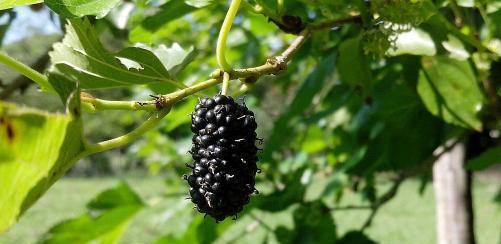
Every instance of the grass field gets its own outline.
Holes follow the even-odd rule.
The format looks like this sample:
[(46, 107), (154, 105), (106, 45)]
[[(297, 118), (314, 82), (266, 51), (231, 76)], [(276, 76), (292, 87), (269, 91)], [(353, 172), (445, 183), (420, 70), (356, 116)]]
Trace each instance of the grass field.
[[(85, 211), (85, 203), (102, 190), (110, 187), (118, 182), (118, 178), (65, 178), (59, 182), (37, 203), (26, 213), (14, 227), (0, 238), (0, 244), (26, 244), (33, 243), (54, 224), (64, 219), (77, 216)], [(435, 243), (435, 223), (433, 195), (433, 189), (429, 185), (423, 195), (416, 194), (420, 183), (416, 181), (409, 181), (404, 183), (396, 197), (381, 209), (367, 233), (371, 238), (381, 243)], [(162, 219), (168, 219), (168, 209), (179, 205), (179, 200), (173, 201), (159, 201), (158, 196), (165, 188), (161, 177), (140, 177), (136, 176), (125, 178), (130, 184), (152, 206), (139, 214), (126, 231), (125, 235), (122, 239), (122, 243), (150, 243), (166, 232), (173, 232), (178, 224), (184, 221), (171, 216), (169, 223), (162, 222)], [(477, 244), (491, 244), (500, 243), (501, 223), (501, 208), (492, 201), (500, 181), (487, 181), (475, 182), (474, 191), (475, 200), (474, 205), (476, 217), (475, 221)], [(339, 211), (335, 213), (337, 232), (341, 235), (350, 229), (359, 228), (367, 217), (368, 211)], [(357, 204), (359, 199), (349, 193), (342, 204)], [(246, 242), (247, 238), (242, 237), (239, 242)], [(273, 226), (273, 222), (268, 225)]]

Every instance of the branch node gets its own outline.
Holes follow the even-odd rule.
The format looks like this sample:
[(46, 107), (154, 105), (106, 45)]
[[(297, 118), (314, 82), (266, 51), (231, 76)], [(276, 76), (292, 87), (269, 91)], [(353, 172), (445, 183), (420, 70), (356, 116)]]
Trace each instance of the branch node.
[(283, 71), (287, 69), (287, 63), (284, 57), (280, 56), (274, 56), (276, 57), (269, 58), (267, 59), (266, 64), (268, 64), (272, 66), (273, 68), (273, 72), (272, 70), (271, 74), (276, 75)]

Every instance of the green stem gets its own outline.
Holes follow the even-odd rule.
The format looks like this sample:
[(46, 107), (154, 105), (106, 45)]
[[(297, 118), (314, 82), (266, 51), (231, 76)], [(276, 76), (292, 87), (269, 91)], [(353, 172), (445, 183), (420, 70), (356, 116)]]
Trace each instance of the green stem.
[(218, 39), (216, 53), (218, 65), (225, 71), (231, 71), (231, 66), (227, 63), (225, 55), (226, 46), (227, 38), (232, 26), (235, 17), (238, 11), (241, 1), (242, 0), (232, 0), (231, 4), (221, 27)]
[(222, 78), (213, 78), (215, 79), (210, 79), (199, 83), (184, 89), (165, 95), (162, 96), (163, 100), (163, 107), (167, 107), (186, 97), (196, 93), (200, 91), (216, 85), (222, 82)]
[(51, 89), (52, 86), (50, 84), (47, 79), (47, 77), (28, 66), (11, 57), (5, 53), (0, 51), (0, 62), (3, 63), (13, 69), (30, 79), (37, 83), (42, 89)]
[(85, 155), (93, 154), (117, 148), (132, 142), (137, 139), (150, 130), (154, 129), (160, 122), (169, 112), (171, 108), (166, 108), (153, 115), (146, 121), (141, 125), (132, 131), (126, 134), (113, 139), (112, 139), (94, 144), (90, 144), (86, 145), (86, 149), (84, 152)]
[[(186, 97), (198, 92), (199, 91), (215, 85), (221, 83), (221, 79), (210, 79), (179, 91), (167, 95), (161, 96), (162, 105), (162, 109), (150, 117), (141, 125), (132, 131), (126, 134), (113, 139), (92, 144), (86, 144), (86, 150), (82, 153), (81, 157), (117, 148), (130, 143), (136, 140), (150, 130), (154, 129), (169, 112), (172, 106), (177, 102)], [(123, 108), (121, 102), (113, 101), (106, 101), (107, 104), (119, 104), (118, 107)], [(93, 99), (91, 98), (82, 98), (85, 99)]]
[(99, 99), (86, 95), (81, 95), (81, 105), (84, 110), (91, 113), (99, 111), (114, 110), (122, 110), (137, 111), (141, 110), (146, 111), (154, 111), (165, 108), (171, 107), (176, 102), (188, 96), (199, 92), (222, 82), (221, 78), (214, 78), (199, 83), (181, 90), (165, 95), (159, 96), (157, 99), (148, 101), (116, 101)]
[(82, 103), (85, 109), (91, 112), (94, 112), (102, 110), (137, 110), (154, 111), (156, 110), (155, 101), (142, 102), (134, 101), (118, 101), (102, 100), (102, 99), (82, 97), (81, 99)]
[(229, 73), (225, 72), (223, 76), (223, 81), (221, 94), (223, 95), (227, 95), (228, 93), (229, 83), (230, 77)]

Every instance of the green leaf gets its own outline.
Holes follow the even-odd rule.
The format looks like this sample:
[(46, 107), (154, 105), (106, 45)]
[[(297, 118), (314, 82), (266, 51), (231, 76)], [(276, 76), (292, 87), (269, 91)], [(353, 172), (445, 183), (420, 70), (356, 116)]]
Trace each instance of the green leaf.
[(0, 210), (0, 232), (4, 231), (51, 186), (54, 182), (60, 178), (68, 168), (80, 158), (79, 154), (83, 151), (82, 134), (82, 126), (80, 120), (67, 115), (50, 114), (26, 108), (18, 108), (12, 104), (0, 102), (0, 151), (2, 155), (0, 159)]
[(8, 9), (19, 6), (25, 5), (29, 5), (43, 2), (43, 0), (2, 0), (0, 3), (0, 10)]
[[(46, 244), (83, 243), (117, 243), (128, 225), (137, 212), (144, 207), (142, 201), (136, 193), (124, 182), (122, 182), (114, 188), (105, 191), (101, 193), (94, 199), (88, 203), (89, 212), (79, 217), (64, 221), (51, 228), (42, 242)], [(104, 211), (97, 215), (90, 210), (100, 210)]]
[(96, 16), (98, 18), (102, 18), (106, 16), (109, 12), (111, 10), (119, 4), (121, 0), (64, 0), (44, 0), (48, 7), (61, 16), (65, 18), (77, 18), (82, 17), (88, 15)]
[(148, 50), (152, 52), (157, 56), (164, 66), (169, 72), (171, 76), (175, 76), (179, 72), (196, 57), (193, 46), (186, 50), (181, 47), (178, 43), (173, 43), (170, 48), (162, 44), (157, 47), (150, 47), (146, 45), (139, 45), (138, 47)]
[[(81, 89), (94, 89), (126, 86), (156, 83), (160, 83), (170, 90), (177, 88), (184, 88), (185, 86), (173, 80), (169, 72), (158, 58), (151, 52), (143, 48), (133, 47), (126, 48), (115, 54), (113, 54), (104, 49), (88, 20), (73, 19), (67, 27), (67, 33), (63, 41), (54, 45), (54, 50), (50, 53), (52, 65), (49, 71), (49, 82), (55, 86), (60, 82), (67, 83), (67, 79), (73, 82), (79, 81)], [(173, 60), (179, 60), (176, 56), (172, 56)], [(175, 65), (170, 69), (176, 70)]]
[(343, 237), (336, 241), (336, 243), (341, 244), (350, 244), (354, 243), (359, 244), (376, 244), (378, 243), (370, 239), (367, 235), (362, 232), (358, 231), (349, 231), (351, 232), (347, 232)]
[(441, 118), (446, 122), (466, 128), (474, 129), (478, 131), (482, 130), (482, 122), (479, 117), (478, 113), (482, 107), (483, 100), (483, 96), (477, 82), (471, 66), (467, 61), (462, 61), (441, 56), (435, 57), (422, 57), (422, 69), (419, 74), (419, 78), (417, 88), (419, 94), (426, 107), (432, 114)]
[(321, 91), (330, 74), (334, 72), (333, 68), (335, 67), (335, 55), (331, 54), (319, 62), (316, 68), (301, 85), (298, 89), (293, 100), (275, 123), (274, 128), (266, 143), (263, 153), (260, 158), (264, 161), (271, 159), (272, 153), (281, 148), (286, 140), (287, 136), (290, 136), (291, 132), (290, 123), (293, 118), (302, 114), (306, 109), (310, 107), (314, 96), (320, 91)]
[(467, 169), (475, 171), (480, 171), (485, 169), (492, 165), (496, 164), (501, 163), (501, 147), (493, 147), (495, 148), (491, 148), (484, 152), (480, 155), (475, 158), (468, 161), (467, 160), (466, 167)]
[(151, 43), (153, 38), (152, 36), (166, 25), (175, 20), (181, 17), (198, 9), (198, 8), (191, 6), (187, 4), (183, 1), (170, 1), (161, 6), (159, 11), (153, 15), (146, 18), (136, 27), (132, 30), (130, 34), (129, 39), (134, 42), (144, 42)]
[(298, 170), (294, 172), (289, 172), (289, 173), (283, 183), (285, 187), (284, 189), (275, 191), (269, 194), (265, 195), (261, 194), (255, 197), (245, 209), (246, 211), (250, 209), (257, 208), (265, 211), (274, 212), (278, 212), (283, 211), (289, 207), (293, 204), (298, 203), (303, 201), (306, 191), (306, 187), (301, 181), (302, 176), (303, 176), (306, 169), (307, 168), (303, 167)]
[(102, 192), (95, 198), (88, 203), (87, 206), (89, 209), (98, 210), (106, 210), (119, 207), (126, 205), (144, 205), (140, 197), (124, 182), (122, 183), (115, 187), (116, 188), (106, 190)]
[[(206, 244), (213, 243), (217, 236), (218, 226), (213, 219), (205, 218), (201, 215), (199, 215), (193, 219), (185, 233), (179, 237), (174, 236), (170, 235), (165, 236), (154, 242), (154, 244), (178, 244), (191, 243)], [(228, 226), (223, 226), (224, 228)]]
[(339, 48), (339, 55), (337, 63), (337, 66), (341, 81), (347, 84), (363, 86), (370, 83), (371, 77), (371, 73), (367, 57), (364, 53), (363, 48), (361, 44), (361, 37), (356, 37), (344, 41)]
[(328, 208), (320, 201), (301, 204), (293, 213), (294, 225), (294, 229), (290, 230), (284, 227), (280, 227), (275, 230), (275, 233), (278, 239), (283, 243), (333, 243), (336, 238), (336, 226)]

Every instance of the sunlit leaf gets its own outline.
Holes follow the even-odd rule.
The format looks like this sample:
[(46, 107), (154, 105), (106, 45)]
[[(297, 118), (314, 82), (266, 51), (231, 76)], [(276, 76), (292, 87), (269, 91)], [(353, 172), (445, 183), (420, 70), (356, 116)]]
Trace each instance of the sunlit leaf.
[(419, 81), (417, 87), (420, 96), (427, 108), (432, 114), (441, 118), (446, 122), (463, 127), (477, 130), (481, 130), (482, 126), (482, 122), (479, 116), (479, 112), (482, 107), (483, 101), (483, 96), (480, 89), (470, 64), (466, 61), (462, 61), (440, 56), (435, 57), (423, 57), (422, 62), (422, 70), (419, 74)]
[[(113, 54), (104, 49), (93, 29), (90, 23), (86, 20), (82, 21), (76, 19), (71, 21), (67, 26), (67, 33), (63, 41), (54, 45), (54, 50), (50, 53), (52, 65), (49, 71), (49, 81), (54, 85), (60, 82), (64, 82), (60, 78), (74, 82), (79, 81), (81, 89), (93, 89), (137, 85), (142, 84), (161, 83), (168, 89), (173, 89), (185, 86), (171, 79), (169, 71), (153, 53), (143, 48), (135, 47), (126, 48), (117, 53)], [(169, 57), (174, 60), (178, 60), (176, 54)], [(178, 63), (182, 63), (186, 56), (182, 56), (180, 60)], [(172, 66), (173, 72), (176, 67)]]
[(69, 167), (79, 159), (79, 155), (83, 150), (81, 120), (68, 115), (50, 114), (26, 108), (19, 108), (11, 104), (0, 102), (0, 151), (2, 155), (0, 159), (0, 207), (0, 232), (4, 231), (51, 186), (54, 182), (60, 178)]

